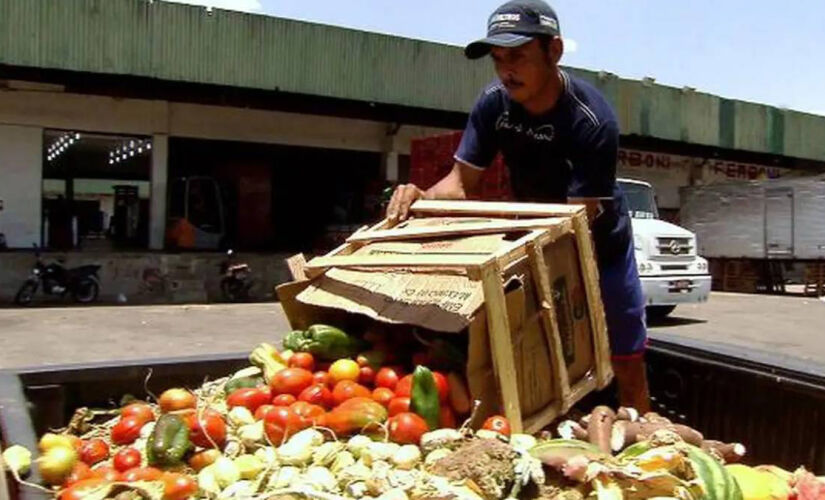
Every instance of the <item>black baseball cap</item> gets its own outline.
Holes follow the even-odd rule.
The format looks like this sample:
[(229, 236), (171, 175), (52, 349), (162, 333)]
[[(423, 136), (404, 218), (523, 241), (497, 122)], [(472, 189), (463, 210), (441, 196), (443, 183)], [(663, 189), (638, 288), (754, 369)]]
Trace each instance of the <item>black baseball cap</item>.
[(560, 36), (559, 22), (556, 13), (548, 4), (541, 0), (512, 0), (497, 8), (489, 18), (487, 37), (473, 42), (465, 47), (465, 55), (470, 59), (477, 59), (488, 54), (492, 46), (503, 47), (517, 47), (529, 42), (539, 35)]

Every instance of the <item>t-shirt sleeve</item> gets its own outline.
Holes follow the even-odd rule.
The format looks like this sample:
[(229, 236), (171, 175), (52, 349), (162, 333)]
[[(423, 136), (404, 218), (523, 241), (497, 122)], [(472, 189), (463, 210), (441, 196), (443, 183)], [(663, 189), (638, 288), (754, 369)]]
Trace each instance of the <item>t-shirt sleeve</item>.
[(618, 126), (615, 122), (609, 121), (601, 124), (584, 137), (577, 151), (572, 157), (572, 179), (568, 191), (569, 197), (612, 197), (616, 178), (616, 170), (619, 134)]
[(486, 169), (492, 162), (496, 155), (498, 148), (496, 143), (495, 128), (496, 113), (495, 104), (486, 93), (482, 95), (474, 106), (470, 114), (458, 148), (454, 156), (455, 160), (479, 169)]

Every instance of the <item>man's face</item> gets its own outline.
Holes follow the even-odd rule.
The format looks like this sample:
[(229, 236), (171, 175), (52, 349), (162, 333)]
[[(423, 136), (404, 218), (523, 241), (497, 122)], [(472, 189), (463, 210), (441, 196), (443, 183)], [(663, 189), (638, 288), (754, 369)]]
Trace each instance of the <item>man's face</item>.
[(548, 84), (552, 76), (557, 71), (557, 64), (561, 54), (561, 47), (560, 40), (555, 39), (548, 48), (542, 49), (540, 40), (534, 40), (519, 47), (510, 48), (492, 47), (491, 54), (498, 76), (512, 99), (520, 103), (525, 103), (538, 95)]

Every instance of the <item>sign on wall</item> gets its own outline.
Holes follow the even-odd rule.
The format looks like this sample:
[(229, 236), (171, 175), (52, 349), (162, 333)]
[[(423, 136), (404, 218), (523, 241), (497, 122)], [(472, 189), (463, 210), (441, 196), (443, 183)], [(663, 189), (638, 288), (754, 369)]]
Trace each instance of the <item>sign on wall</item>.
[(679, 188), (691, 185), (779, 178), (791, 174), (793, 170), (763, 165), (728, 161), (709, 158), (695, 157), (630, 149), (620, 148), (618, 155), (618, 177), (647, 181), (652, 184), (657, 194), (659, 208), (676, 209), (680, 208)]

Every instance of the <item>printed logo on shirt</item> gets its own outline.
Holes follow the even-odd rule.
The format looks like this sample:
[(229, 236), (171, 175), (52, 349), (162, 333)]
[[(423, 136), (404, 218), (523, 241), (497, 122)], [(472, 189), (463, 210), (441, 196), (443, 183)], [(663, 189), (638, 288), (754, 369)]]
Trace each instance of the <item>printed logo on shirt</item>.
[(552, 142), (555, 136), (555, 130), (552, 124), (541, 125), (535, 128), (526, 126), (521, 123), (515, 123), (510, 120), (509, 112), (504, 112), (499, 117), (496, 123), (496, 130), (508, 130), (527, 137), (534, 140), (542, 142)]

